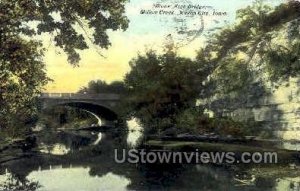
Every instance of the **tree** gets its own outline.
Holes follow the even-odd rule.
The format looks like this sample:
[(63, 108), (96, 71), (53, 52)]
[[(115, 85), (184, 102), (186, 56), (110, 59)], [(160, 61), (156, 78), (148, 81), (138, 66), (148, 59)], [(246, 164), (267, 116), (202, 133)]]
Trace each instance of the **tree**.
[[(23, 126), (24, 122), (28, 121), (36, 109), (35, 104), (35, 98), (49, 79), (46, 77), (45, 66), (43, 62), (43, 51), (42, 44), (34, 39), (35, 35), (43, 33), (49, 33), (54, 35), (54, 40), (57, 46), (63, 49), (68, 55), (69, 62), (74, 65), (78, 64), (80, 57), (77, 50), (83, 50), (88, 48), (87, 38), (91, 43), (103, 48), (109, 48), (110, 42), (107, 33), (108, 30), (116, 30), (121, 29), (125, 30), (128, 26), (128, 19), (124, 16), (126, 0), (81, 0), (77, 1), (57, 0), (2, 0), (0, 3), (0, 94), (0, 128), (14, 127)], [(84, 34), (80, 33), (76, 28), (82, 28)], [(89, 31), (92, 31), (92, 36), (88, 35)]]
[(152, 125), (157, 128), (166, 128), (175, 125), (175, 119), (177, 114), (188, 107), (195, 106), (196, 99), (201, 91), (203, 80), (207, 78), (207, 75), (203, 71), (200, 64), (189, 59), (177, 56), (174, 52), (169, 52), (159, 55), (152, 51), (146, 53), (146, 55), (140, 55), (130, 62), (131, 70), (125, 77), (125, 84), (129, 91), (128, 104), (130, 108), (129, 115), (140, 118), (148, 127)]
[[(210, 57), (212, 65), (210, 72), (218, 78), (216, 88), (223, 88), (229, 85), (235, 85), (226, 92), (236, 89), (240, 89), (245, 81), (249, 81), (253, 80), (251, 75), (255, 75), (255, 68), (253, 71), (253, 62), (256, 68), (260, 68), (258, 72), (267, 72), (270, 81), (277, 82), (281, 79), (287, 79), (290, 77), (295, 77), (299, 72), (299, 42), (300, 36), (299, 31), (300, 1), (290, 1), (273, 8), (266, 5), (261, 1), (256, 1), (253, 5), (237, 11), (237, 19), (235, 24), (223, 28), (210, 37), (204, 50)], [(236, 69), (231, 71), (233, 76), (237, 76), (243, 74), (243, 80), (238, 80), (234, 77), (224, 81), (220, 80), (226, 78), (227, 72), (230, 67), (234, 67)], [(283, 39), (278, 39), (277, 37), (284, 33), (289, 34)], [(198, 59), (202, 59), (203, 51), (199, 54)], [(244, 59), (237, 59), (240, 55), (244, 55)], [(243, 83), (237, 85), (237, 81)], [(273, 42), (276, 40), (282, 43)], [(260, 60), (255, 59), (259, 56)], [(283, 45), (282, 42), (288, 42)]]
[(209, 36), (205, 47), (199, 51), (196, 60), (204, 64), (209, 77), (206, 82), (208, 87), (203, 93), (203, 98), (218, 97), (214, 102), (215, 108), (225, 106), (239, 104), (247, 103), (249, 97), (253, 102), (264, 95), (269, 95), (271, 87), (266, 87), (266, 82), (270, 82), (276, 88), (281, 82), (286, 81), (291, 77), (295, 77), (300, 74), (299, 59), (300, 33), (299, 34), (300, 14), (300, 1), (291, 1), (281, 4), (276, 7), (267, 6), (263, 1), (256, 1), (254, 4), (237, 11), (237, 15), (236, 22), (231, 25), (225, 26)]
[(123, 94), (126, 91), (124, 83), (121, 81), (115, 81), (109, 84), (108, 84), (104, 81), (100, 80), (96, 80), (98, 81), (90, 81), (87, 86), (80, 89), (79, 92), (80, 93), (92, 94), (109, 93)]
[(42, 86), (46, 84), (47, 80), (46, 74), (44, 70), (44, 64), (42, 61), (42, 51), (37, 47), (41, 46), (38, 42), (30, 40), (28, 41), (21, 38), (16, 33), (12, 32), (6, 35), (7, 38), (1, 38), (0, 67), (0, 105), (1, 103), (0, 112), (0, 125), (1, 129), (9, 127), (16, 128), (30, 119), (36, 110), (34, 103), (35, 103), (35, 98), (40, 92)]
[[(102, 48), (108, 48), (110, 44), (109, 38), (106, 32), (109, 30), (116, 30), (121, 29), (125, 30), (128, 26), (128, 18), (124, 15), (125, 9), (124, 5), (127, 0), (81, 0), (77, 1), (57, 0), (3, 0), (0, 4), (0, 16), (2, 33), (4, 28), (8, 29), (7, 33), (13, 28), (19, 34), (30, 36), (43, 33), (50, 33), (55, 35), (54, 42), (55, 40), (57, 46), (63, 49), (68, 55), (68, 60), (73, 64), (77, 64), (80, 58), (76, 50), (83, 50), (89, 48), (84, 36), (84, 35), (94, 44), (99, 46)], [(33, 29), (30, 25), (33, 21), (37, 23), (37, 28)], [(83, 29), (86, 34), (80, 34), (75, 27)], [(92, 32), (92, 38), (88, 33), (89, 28)]]

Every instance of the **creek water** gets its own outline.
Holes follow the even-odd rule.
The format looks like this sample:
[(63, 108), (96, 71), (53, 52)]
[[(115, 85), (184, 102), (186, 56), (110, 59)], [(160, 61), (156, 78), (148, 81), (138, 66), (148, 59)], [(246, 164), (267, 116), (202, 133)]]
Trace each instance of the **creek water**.
[[(68, 190), (77, 191), (124, 190), (276, 190), (280, 191), (285, 190), (300, 190), (300, 177), (289, 175), (279, 175), (261, 176), (257, 173), (254, 175), (248, 172), (264, 171), (257, 167), (216, 166), (212, 165), (180, 164), (131, 164), (127, 163), (121, 164), (116, 163), (114, 159), (114, 149), (130, 148), (134, 147), (139, 135), (137, 132), (131, 132), (108, 131), (104, 132), (82, 131), (42, 131), (37, 134), (37, 148), (33, 155), (27, 157), (1, 164), (0, 171), (0, 184), (3, 189), (11, 190), (16, 189), (50, 191), (64, 191)], [(274, 171), (279, 170), (277, 166), (273, 166)]]

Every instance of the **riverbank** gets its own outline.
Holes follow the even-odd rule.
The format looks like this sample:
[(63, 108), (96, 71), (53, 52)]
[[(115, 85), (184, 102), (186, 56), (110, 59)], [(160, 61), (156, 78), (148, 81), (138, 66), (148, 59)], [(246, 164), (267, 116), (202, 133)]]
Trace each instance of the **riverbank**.
[(176, 152), (176, 151), (181, 152), (211, 152), (215, 153), (220, 152), (233, 152), (238, 159), (241, 157), (241, 154), (246, 152), (251, 153), (257, 153), (255, 152), (264, 153), (268, 152), (273, 153), (277, 153), (278, 159), (278, 164), (289, 164), (293, 163), (299, 164), (300, 158), (300, 154), (298, 151), (294, 151), (283, 149), (277, 149), (279, 148), (269, 146), (267, 147), (256, 146), (244, 144), (224, 143), (211, 142), (179, 141), (167, 141), (153, 140), (149, 140), (144, 143), (144, 147), (150, 150), (158, 150)]

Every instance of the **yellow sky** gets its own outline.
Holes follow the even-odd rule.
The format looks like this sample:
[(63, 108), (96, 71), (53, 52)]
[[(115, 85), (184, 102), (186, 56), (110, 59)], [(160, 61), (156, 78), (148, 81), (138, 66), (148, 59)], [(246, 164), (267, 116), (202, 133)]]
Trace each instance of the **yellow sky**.
[(116, 37), (111, 38), (113, 45), (109, 50), (104, 53), (107, 58), (103, 58), (97, 53), (97, 49), (93, 47), (87, 50), (80, 52), (81, 60), (78, 67), (74, 67), (70, 65), (67, 61), (67, 57), (63, 51), (59, 51), (60, 53), (58, 54), (58, 49), (52, 46), (47, 52), (45, 56), (45, 61), (47, 65), (47, 73), (50, 78), (54, 80), (54, 82), (49, 83), (46, 87), (47, 92), (76, 92), (81, 87), (86, 85), (89, 81), (97, 79), (101, 79), (110, 82), (116, 80), (122, 80), (125, 73), (129, 71), (129, 66), (127, 63), (130, 58), (134, 56), (134, 48), (124, 39), (120, 39), (117, 35), (113, 35)]
[[(107, 50), (101, 50), (101, 52), (106, 58), (101, 57), (97, 52), (98, 49), (92, 46), (87, 50), (79, 52), (81, 56), (80, 67), (74, 67), (68, 63), (65, 53), (54, 46), (54, 44), (51, 40), (50, 36), (44, 35), (42, 39), (47, 50), (45, 54), (45, 61), (48, 76), (54, 81), (45, 86), (45, 92), (58, 93), (69, 93), (78, 91), (82, 87), (88, 84), (89, 81), (99, 79), (109, 82), (123, 79), (125, 74), (130, 71), (129, 61), (139, 53), (145, 52), (145, 50), (150, 49), (161, 51), (165, 39), (168, 34), (174, 34), (174, 27), (172, 22), (173, 18), (149, 15), (141, 15), (139, 10), (150, 8), (158, 0), (145, 0), (141, 2), (140, 0), (131, 0), (126, 6), (126, 14), (130, 21), (129, 28), (124, 32), (120, 31), (114, 32), (109, 32), (110, 39), (112, 46)], [(181, 56), (194, 57), (197, 50), (202, 46), (205, 39), (204, 33), (207, 33), (209, 29), (221, 23), (223, 25), (234, 20), (236, 10), (250, 4), (255, 0), (232, 0), (227, 2), (219, 0), (190, 0), (189, 2), (200, 5), (211, 6), (216, 10), (228, 12), (227, 16), (217, 17), (208, 16), (204, 17), (204, 23), (205, 29), (203, 34), (187, 45), (178, 50)], [(188, 18), (197, 20), (194, 25), (199, 23), (199, 17)], [(281, 0), (273, 0), (272, 2), (277, 1)]]
[[(163, 46), (161, 42), (164, 41), (165, 36), (159, 36), (147, 34), (143, 35), (124, 35), (123, 31), (110, 33), (110, 39), (113, 45), (107, 50), (101, 50), (101, 54), (105, 55), (105, 58), (101, 56), (97, 53), (98, 49), (92, 46), (89, 50), (80, 51), (81, 60), (78, 67), (74, 67), (67, 62), (67, 57), (65, 53), (51, 43), (49, 38), (43, 41), (50, 43), (48, 50), (46, 51), (45, 58), (47, 72), (48, 76), (54, 81), (45, 86), (46, 92), (57, 93), (66, 93), (75, 92), (92, 80), (100, 79), (109, 82), (123, 79), (126, 73), (130, 71), (129, 63), (131, 59), (135, 58), (138, 53), (142, 53), (149, 49), (153, 49), (159, 52), (162, 50)], [(196, 50), (200, 48), (199, 44), (202, 44), (203, 39), (199, 38), (192, 42), (187, 46), (180, 49), (180, 53), (183, 55), (192, 57), (196, 55)]]
[[(99, 79), (109, 82), (123, 79), (126, 73), (130, 71), (129, 63), (131, 59), (137, 56), (138, 52), (143, 52), (148, 49), (154, 49), (155, 45), (160, 43), (162, 39), (157, 39), (157, 37), (148, 35), (148, 36), (128, 38), (122, 36), (122, 32), (118, 32), (111, 35), (112, 46), (106, 51), (101, 52), (107, 57), (105, 59), (97, 53), (97, 49), (93, 47), (87, 50), (80, 52), (81, 60), (78, 67), (74, 67), (67, 62), (67, 57), (65, 53), (52, 45), (46, 53), (45, 58), (48, 76), (54, 81), (49, 83), (45, 88), (47, 92), (58, 92), (62, 93), (67, 92), (69, 93), (78, 91), (80, 87), (86, 86), (89, 81)], [(184, 48), (180, 51), (185, 55), (189, 55), (191, 56), (195, 55), (195, 49), (189, 46)], [(158, 46), (154, 50), (160, 51), (162, 48)], [(197, 40), (193, 44), (198, 44), (199, 40)]]

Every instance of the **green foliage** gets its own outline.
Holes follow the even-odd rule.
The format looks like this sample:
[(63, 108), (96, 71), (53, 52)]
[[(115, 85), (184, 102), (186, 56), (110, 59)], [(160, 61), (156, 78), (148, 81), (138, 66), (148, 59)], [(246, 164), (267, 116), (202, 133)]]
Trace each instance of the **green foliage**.
[(237, 11), (237, 18), (236, 23), (232, 26), (227, 26), (211, 36), (209, 39), (207, 49), (216, 53), (216, 59), (220, 60), (225, 58), (233, 53), (240, 51), (247, 53), (251, 60), (256, 50), (261, 48), (269, 43), (272, 38), (272, 34), (280, 29), (287, 23), (299, 18), (300, 14), (300, 2), (296, 1), (290, 1), (287, 3), (282, 4), (274, 8), (267, 6), (262, 1), (258, 1), (252, 5)]
[(20, 125), (20, 123), (29, 122), (29, 119), (33, 117), (36, 113), (35, 102), (35, 97), (40, 93), (41, 89), (46, 83), (48, 79), (44, 70), (44, 64), (42, 60), (43, 50), (39, 49), (40, 44), (35, 41), (22, 39), (18, 34), (12, 32), (8, 34), (4, 34), (7, 38), (1, 38), (0, 67), (0, 105), (1, 103), (0, 112), (0, 128), (15, 127)]
[[(29, 125), (24, 127), (24, 123), (20, 122), (16, 122), (17, 120), (18, 119), (13, 119), (15, 120), (13, 124), (8, 124), (12, 126), (9, 126), (9, 128), (1, 129), (0, 132), (0, 141), (11, 141), (17, 139), (23, 139), (32, 132)], [(12, 119), (9, 120), (12, 121)]]
[[(291, 1), (281, 4), (276, 7), (267, 6), (263, 1), (256, 1), (254, 4), (243, 9), (238, 10), (236, 21), (233, 25), (226, 26), (217, 31), (208, 38), (207, 45), (198, 52), (197, 61), (202, 63), (206, 63), (206, 71), (209, 77), (206, 82), (207, 87), (202, 98), (216, 98), (209, 105), (210, 110), (219, 111), (227, 107), (243, 107), (249, 101), (248, 98), (255, 102), (258, 98), (269, 93), (265, 85), (265, 79), (277, 84), (292, 77), (297, 77), (300, 73), (299, 53), (300, 47), (300, 1)], [(270, 132), (257, 128), (261, 125), (248, 122), (243, 124), (226, 119), (209, 119), (203, 118), (204, 122), (208, 129), (211, 127), (220, 134), (240, 134), (269, 136)], [(200, 129), (195, 128), (195, 124), (200, 120), (192, 111), (190, 114), (184, 113), (178, 118), (179, 124), (184, 125), (184, 121), (187, 121), (188, 131), (196, 132)], [(200, 127), (201, 131), (206, 128)], [(202, 116), (200, 112), (197, 116)]]
[[(69, 62), (73, 64), (77, 64), (80, 58), (80, 57), (76, 50), (83, 50), (88, 48), (88, 44), (85, 39), (84, 35), (94, 44), (99, 46), (102, 48), (108, 48), (110, 44), (109, 38), (107, 34), (107, 30), (112, 30), (114, 31), (120, 29), (125, 30), (128, 26), (128, 20), (124, 14), (125, 10), (125, 4), (127, 0), (86, 0), (72, 1), (50, 0), (3, 0), (0, 4), (1, 13), (5, 13), (0, 15), (1, 30), (15, 31), (18, 34), (33, 36), (34, 35), (44, 33), (51, 33), (55, 35), (54, 40), (57, 46), (63, 49), (68, 55)], [(31, 28), (29, 22), (33, 22), (37, 23), (37, 29)], [(75, 27), (80, 28), (85, 32), (83, 34), (77, 31)], [(90, 36), (89, 31), (92, 31)]]
[(171, 52), (161, 55), (157, 55), (154, 51), (149, 51), (144, 56), (140, 55), (131, 61), (130, 63), (132, 70), (126, 75), (125, 84), (128, 89), (129, 98), (127, 99), (130, 109), (129, 114), (139, 118), (148, 125), (155, 125), (158, 129), (165, 128), (173, 125), (177, 114), (182, 110), (190, 106), (194, 106), (195, 102), (201, 91), (202, 87), (202, 81), (207, 78), (202, 70), (202, 66), (199, 62), (195, 62), (188, 58), (178, 57), (175, 53)]
[[(110, 42), (107, 33), (108, 30), (116, 30), (120, 29), (125, 30), (128, 26), (128, 20), (124, 14), (126, 0), (86, 0), (72, 1), (50, 0), (2, 0), (0, 3), (0, 106), (0, 128), (17, 128), (30, 121), (36, 112), (36, 102), (35, 97), (41, 92), (42, 88), (49, 80), (46, 76), (43, 60), (43, 53), (42, 44), (34, 39), (35, 35), (46, 33), (54, 35), (54, 40), (57, 46), (63, 49), (68, 55), (69, 62), (74, 65), (78, 64), (80, 58), (77, 50), (83, 50), (88, 48), (88, 44), (85, 39), (89, 39), (93, 45), (94, 44), (102, 48), (109, 48)], [(84, 31), (83, 34), (79, 32), (78, 28)]]
[(219, 109), (225, 109), (219, 107), (228, 107), (229, 104), (241, 107), (249, 101), (255, 102), (264, 95), (271, 94), (270, 89), (265, 86), (269, 81), (273, 84), (281, 83), (282, 81), (286, 81), (291, 77), (296, 77), (300, 75), (299, 60), (299, 48), (300, 34), (299, 30), (300, 16), (300, 1), (291, 1), (281, 4), (276, 7), (269, 7), (262, 1), (257, 1), (252, 5), (237, 11), (236, 23), (226, 26), (217, 31), (208, 38), (207, 45), (198, 52), (197, 61), (206, 63), (209, 76), (207, 82), (207, 87), (203, 97), (206, 98), (219, 97), (213, 101), (221, 104), (214, 104), (219, 108), (209, 108), (212, 110)]
[(126, 89), (124, 83), (121, 81), (115, 81), (109, 84), (108, 85), (105, 81), (99, 80), (95, 81), (90, 81), (87, 86), (88, 87), (84, 87), (79, 90), (79, 93), (95, 94), (106, 93), (112, 93), (121, 94), (125, 93)]
[(91, 114), (87, 112), (80, 109), (68, 107), (66, 107), (60, 106), (62, 107), (58, 107), (50, 108), (44, 111), (39, 117), (39, 123), (43, 124), (47, 128), (62, 128), (60, 127), (67, 128), (72, 128), (90, 126), (93, 124), (97, 124), (97, 119)]
[(214, 71), (213, 75), (212, 75), (216, 85), (216, 92), (224, 93), (235, 92), (241, 92), (239, 93), (247, 92), (249, 89), (250, 84), (254, 82), (254, 77), (251, 72), (248, 65), (234, 58), (230, 58), (232, 59), (227, 59), (219, 63), (219, 67)]
[(201, 129), (199, 127), (199, 119), (201, 115), (202, 117), (202, 113), (193, 108), (190, 108), (183, 111), (182, 112), (182, 113), (177, 116), (176, 121), (177, 128), (181, 131), (187, 133), (196, 134), (201, 132), (199, 131), (203, 131), (204, 132), (207, 127), (205, 127)]
[(200, 135), (212, 133), (222, 136), (226, 136), (230, 135), (234, 137), (241, 137), (249, 135), (253, 136), (257, 136), (265, 138), (270, 138), (270, 132), (265, 130), (261, 127), (262, 125), (258, 122), (253, 122), (249, 121), (245, 122), (236, 121), (231, 118), (211, 118), (203, 114), (203, 112), (196, 108), (189, 108), (178, 115), (176, 119), (176, 125), (179, 133), (184, 133)]
[(244, 135), (243, 132), (245, 124), (233, 120), (229, 118), (210, 118), (197, 110), (198, 109), (191, 108), (184, 111), (178, 116), (176, 120), (179, 130), (182, 133), (196, 134), (201, 135), (207, 133), (213, 133), (219, 135), (223, 135), (221, 136), (228, 135), (234, 136), (236, 137)]
[[(140, 55), (130, 63), (132, 68), (131, 72), (126, 75), (125, 84), (128, 89), (127, 107), (131, 108), (127, 111), (130, 116), (138, 117), (146, 128), (145, 133), (151, 134), (167, 132), (175, 128), (177, 133), (203, 134), (204, 133), (214, 133), (222, 135), (242, 136), (244, 132), (249, 132), (244, 123), (235, 121), (231, 119), (212, 119), (204, 115), (200, 108), (195, 108), (195, 102), (197, 98), (204, 98), (212, 95), (212, 86), (223, 87), (225, 91), (230, 91), (242, 89), (246, 90), (247, 86), (244, 86), (240, 81), (246, 84), (252, 77), (246, 64), (242, 65), (244, 68), (240, 67), (241, 63), (235, 59), (225, 61), (219, 67), (217, 72), (210, 64), (214, 57), (203, 50), (200, 51), (196, 62), (189, 59), (176, 56), (176, 54), (169, 52), (163, 55), (158, 55), (153, 52), (147, 52), (145, 56)], [(211, 76), (219, 80), (207, 81)], [(231, 82), (232, 78), (236, 79), (234, 83)]]
[[(226, 26), (208, 38), (207, 46), (198, 53), (197, 60), (202, 61), (209, 61), (211, 66), (209, 72), (213, 77), (209, 79), (213, 93), (227, 93), (235, 91), (245, 92), (253, 83), (258, 83), (258, 78), (257, 73), (267, 73), (270, 81), (277, 82), (299, 75), (299, 42), (300, 36), (299, 31), (300, 1), (291, 1), (282, 4), (274, 8), (265, 5), (263, 1), (256, 1), (253, 5), (237, 11), (237, 18), (234, 25)], [(287, 33), (287, 39), (275, 39), (283, 33)], [(287, 45), (273, 43), (276, 40), (282, 40)], [(245, 57), (239, 58), (240, 54)], [(256, 66), (251, 65), (255, 62)], [(254, 59), (255, 57), (261, 59)]]
[(271, 80), (276, 82), (285, 81), (289, 79), (289, 77), (295, 77), (299, 76), (300, 72), (300, 30), (299, 32), (299, 38), (296, 40), (290, 43), (288, 47), (282, 46), (283, 45), (278, 45), (274, 46), (267, 51), (265, 51), (265, 55), (264, 59), (266, 63), (266, 68), (269, 73), (270, 77)]
[[(277, 83), (279, 79), (285, 79), (299, 75), (299, 34), (300, 1), (290, 1), (275, 7), (268, 6), (262, 1), (257, 1), (252, 5), (237, 11), (237, 18), (234, 25), (226, 26), (209, 37), (205, 47), (199, 51), (195, 61), (177, 56), (171, 50), (161, 56), (151, 51), (144, 56), (140, 55), (130, 63), (132, 70), (126, 75), (125, 84), (129, 91), (128, 105), (131, 107), (130, 114), (140, 118), (143, 123), (151, 127), (149, 131), (158, 132), (175, 127), (180, 131), (199, 134), (207, 132), (213, 132), (220, 135), (231, 135), (235, 136), (250, 135), (258, 135), (263, 131), (258, 124), (238, 122), (228, 118), (208, 118), (200, 111), (193, 109), (196, 98), (209, 98), (222, 95), (231, 99), (233, 94), (246, 103), (248, 96), (257, 98), (268, 93), (263, 82), (265, 76), (259, 76), (260, 73), (267, 73), (270, 80)], [(283, 32), (287, 33), (286, 45), (276, 45), (275, 40)]]
[(236, 137), (243, 136), (244, 134), (243, 130), (244, 124), (240, 122), (234, 121), (233, 119), (227, 118), (222, 118), (218, 119), (218, 118), (208, 120), (207, 118), (203, 118), (201, 121), (201, 123), (207, 124), (206, 127), (210, 129), (213, 132), (219, 135), (230, 135)]
[(21, 178), (14, 175), (10, 175), (6, 178), (8, 179), (2, 184), (0, 184), (0, 189), (4, 191), (23, 191), (28, 190), (33, 191), (37, 190), (42, 187), (39, 183), (40, 182), (31, 181), (26, 178)]

